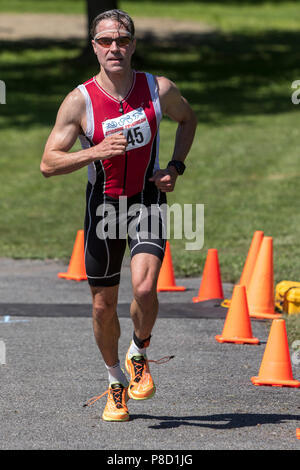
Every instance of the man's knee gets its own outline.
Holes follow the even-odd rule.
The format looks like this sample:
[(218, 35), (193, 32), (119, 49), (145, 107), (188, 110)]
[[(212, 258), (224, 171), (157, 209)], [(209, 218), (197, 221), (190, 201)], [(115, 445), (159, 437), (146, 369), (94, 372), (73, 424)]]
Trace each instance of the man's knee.
[(133, 290), (134, 298), (140, 303), (145, 303), (150, 302), (154, 300), (156, 300), (157, 296), (156, 287), (156, 283), (154, 283), (152, 279), (146, 279), (136, 284), (138, 285), (133, 286)]
[(110, 302), (94, 302), (93, 307), (93, 311), (95, 315), (100, 317), (112, 314), (115, 310), (115, 304)]
[(97, 321), (101, 323), (109, 322), (116, 313), (117, 303), (117, 297), (113, 291), (110, 295), (99, 295), (99, 293), (94, 293), (93, 298), (93, 318)]

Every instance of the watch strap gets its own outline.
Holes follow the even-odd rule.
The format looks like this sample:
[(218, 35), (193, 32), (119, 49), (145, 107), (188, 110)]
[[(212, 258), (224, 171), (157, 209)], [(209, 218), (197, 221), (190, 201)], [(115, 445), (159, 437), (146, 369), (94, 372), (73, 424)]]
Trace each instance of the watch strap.
[(173, 166), (175, 167), (178, 174), (181, 175), (184, 173), (186, 167), (184, 163), (182, 161), (176, 160), (172, 160), (168, 163), (167, 167)]

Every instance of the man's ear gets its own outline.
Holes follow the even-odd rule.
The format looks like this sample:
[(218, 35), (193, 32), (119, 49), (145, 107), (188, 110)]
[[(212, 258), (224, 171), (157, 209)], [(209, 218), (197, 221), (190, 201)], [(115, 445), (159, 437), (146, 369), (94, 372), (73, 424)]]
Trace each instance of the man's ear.
[(93, 49), (95, 54), (97, 54), (96, 49), (96, 43), (93, 38), (91, 41)]
[(132, 46), (133, 50), (132, 54), (134, 54), (136, 49), (136, 39), (133, 39), (133, 43)]

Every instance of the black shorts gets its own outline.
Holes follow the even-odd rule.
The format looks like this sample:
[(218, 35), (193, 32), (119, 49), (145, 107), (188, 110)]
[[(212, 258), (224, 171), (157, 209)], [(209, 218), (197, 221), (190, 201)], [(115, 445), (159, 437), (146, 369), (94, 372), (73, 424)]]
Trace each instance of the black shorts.
[(138, 253), (149, 253), (155, 255), (162, 261), (164, 256), (166, 241), (166, 231), (163, 205), (166, 203), (166, 194), (162, 193), (153, 185), (151, 193), (142, 192), (129, 198), (123, 197), (115, 199), (99, 192), (97, 187), (88, 183), (86, 194), (85, 235), (85, 264), (89, 286), (113, 286), (119, 284), (121, 267), (126, 247), (126, 242), (128, 242), (131, 258)]

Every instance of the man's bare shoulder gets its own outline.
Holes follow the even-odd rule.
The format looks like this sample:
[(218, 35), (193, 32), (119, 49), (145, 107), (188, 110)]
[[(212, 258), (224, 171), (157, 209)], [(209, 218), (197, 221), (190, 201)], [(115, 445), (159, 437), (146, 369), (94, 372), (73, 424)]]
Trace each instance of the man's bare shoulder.
[(179, 93), (179, 91), (175, 83), (173, 82), (169, 79), (163, 76), (158, 76), (160, 77), (156, 77), (158, 85), (159, 91), (159, 96), (162, 97), (171, 94), (175, 94)]
[(85, 99), (83, 95), (79, 89), (75, 88), (65, 97), (61, 105), (59, 110), (59, 114), (61, 114), (66, 117), (69, 116), (70, 120), (74, 120), (80, 121), (85, 111)]
[(156, 77), (158, 85), (159, 95), (160, 100), (163, 113), (164, 112), (165, 112), (171, 103), (173, 103), (177, 101), (179, 102), (181, 98), (181, 94), (175, 83), (168, 79), (168, 78), (162, 76), (160, 77)]

